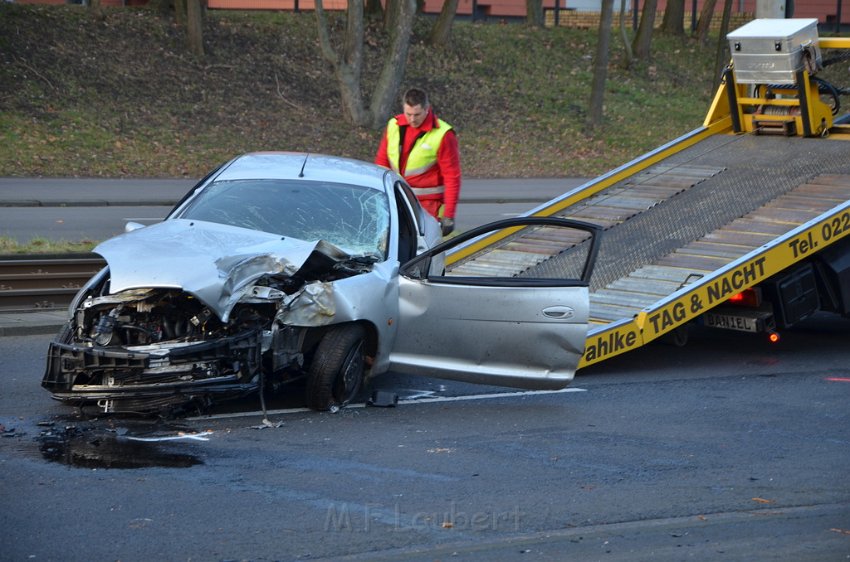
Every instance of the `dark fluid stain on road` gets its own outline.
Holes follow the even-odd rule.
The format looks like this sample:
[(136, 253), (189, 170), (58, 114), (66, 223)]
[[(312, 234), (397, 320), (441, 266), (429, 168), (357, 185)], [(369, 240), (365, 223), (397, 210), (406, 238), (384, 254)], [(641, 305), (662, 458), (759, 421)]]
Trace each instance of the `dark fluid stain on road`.
[(40, 452), (46, 460), (76, 467), (94, 468), (132, 469), (154, 467), (183, 468), (204, 463), (199, 457), (191, 454), (170, 451), (173, 445), (135, 441), (113, 433), (101, 431), (82, 431), (75, 428), (63, 429), (44, 432), (38, 437)]

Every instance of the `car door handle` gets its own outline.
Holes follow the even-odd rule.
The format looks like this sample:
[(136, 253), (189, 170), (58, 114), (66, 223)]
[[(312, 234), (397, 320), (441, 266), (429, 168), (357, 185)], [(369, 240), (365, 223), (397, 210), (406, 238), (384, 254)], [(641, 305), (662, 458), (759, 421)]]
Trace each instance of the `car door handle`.
[(556, 305), (549, 307), (545, 308), (542, 312), (544, 316), (554, 319), (568, 319), (572, 318), (575, 314), (575, 310), (571, 307), (562, 305)]

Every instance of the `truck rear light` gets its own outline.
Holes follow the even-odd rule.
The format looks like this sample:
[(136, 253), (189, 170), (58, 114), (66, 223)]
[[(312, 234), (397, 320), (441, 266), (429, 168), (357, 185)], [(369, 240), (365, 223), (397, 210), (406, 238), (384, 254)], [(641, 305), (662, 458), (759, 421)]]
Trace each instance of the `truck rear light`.
[(756, 308), (760, 306), (762, 301), (760, 288), (752, 287), (731, 296), (728, 300), (728, 304), (739, 306)]

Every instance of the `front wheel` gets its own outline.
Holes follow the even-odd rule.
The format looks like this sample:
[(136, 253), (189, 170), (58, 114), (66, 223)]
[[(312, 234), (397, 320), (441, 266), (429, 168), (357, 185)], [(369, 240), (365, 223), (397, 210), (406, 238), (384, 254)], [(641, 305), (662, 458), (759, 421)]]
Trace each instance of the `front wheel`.
[(344, 407), (355, 397), (362, 385), (365, 369), (365, 354), (364, 350), (365, 336), (362, 326), (352, 324), (333, 327), (326, 332), (317, 346), (313, 360), (309, 368), (306, 393), (307, 404), (310, 408), (323, 411)]

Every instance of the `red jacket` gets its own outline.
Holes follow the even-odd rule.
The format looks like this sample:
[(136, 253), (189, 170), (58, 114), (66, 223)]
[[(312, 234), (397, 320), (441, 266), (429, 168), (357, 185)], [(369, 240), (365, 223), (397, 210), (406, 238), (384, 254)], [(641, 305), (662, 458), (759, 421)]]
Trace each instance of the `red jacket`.
[[(461, 186), (461, 172), (459, 152), (457, 138), (453, 130), (448, 131), (443, 138), (437, 153), (437, 165), (412, 181), (404, 174), (408, 156), (420, 133), (429, 131), (437, 125), (437, 119), (431, 107), (422, 125), (418, 128), (411, 127), (403, 113), (395, 117), (399, 125), (405, 127), (405, 134), (400, 161), (400, 172), (413, 187), (433, 187), (444, 185), (446, 191), (442, 194), (424, 195), (419, 198), (424, 202), (428, 200), (439, 200), (444, 206), (443, 216), (454, 219)], [(390, 163), (387, 154), (387, 134), (385, 129), (375, 159), (376, 164), (390, 168)]]

